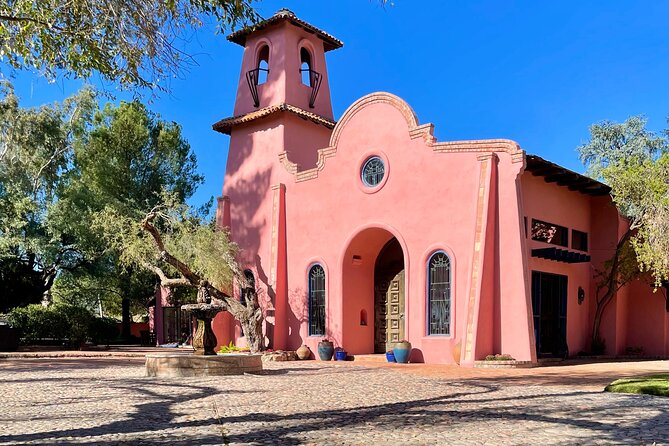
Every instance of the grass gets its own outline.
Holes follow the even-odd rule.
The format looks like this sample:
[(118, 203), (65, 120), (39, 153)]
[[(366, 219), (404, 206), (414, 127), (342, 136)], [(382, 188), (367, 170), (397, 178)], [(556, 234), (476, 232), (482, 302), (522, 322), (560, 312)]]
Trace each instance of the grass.
[(606, 386), (604, 390), (609, 392), (624, 393), (645, 394), (661, 396), (669, 396), (669, 374), (663, 374), (659, 375), (644, 376), (640, 377), (619, 379)]

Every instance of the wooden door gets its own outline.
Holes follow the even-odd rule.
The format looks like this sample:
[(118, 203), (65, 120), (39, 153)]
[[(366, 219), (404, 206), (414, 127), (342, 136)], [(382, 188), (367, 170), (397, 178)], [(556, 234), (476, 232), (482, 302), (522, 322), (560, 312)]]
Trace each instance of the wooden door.
[(383, 280), (379, 282), (375, 288), (375, 353), (382, 353), (392, 348), (393, 344), (405, 338), (405, 327), (404, 312), (405, 308), (404, 283), (404, 270), (403, 270), (389, 280)]

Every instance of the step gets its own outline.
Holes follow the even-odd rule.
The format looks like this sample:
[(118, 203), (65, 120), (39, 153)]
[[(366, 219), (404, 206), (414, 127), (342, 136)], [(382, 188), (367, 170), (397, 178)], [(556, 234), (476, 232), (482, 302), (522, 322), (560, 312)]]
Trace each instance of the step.
[(369, 354), (353, 355), (353, 359), (355, 362), (378, 363), (387, 363), (385, 352), (381, 354)]

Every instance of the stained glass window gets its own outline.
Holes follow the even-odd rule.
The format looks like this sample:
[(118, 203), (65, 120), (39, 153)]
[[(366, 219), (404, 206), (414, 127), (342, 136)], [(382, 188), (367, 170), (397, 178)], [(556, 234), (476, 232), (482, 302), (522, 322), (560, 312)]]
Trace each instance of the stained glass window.
[(451, 275), (450, 258), (443, 252), (436, 252), (429, 260), (427, 265), (428, 281), (427, 285), (428, 299), (428, 316), (427, 327), (428, 335), (450, 335), (450, 307)]
[(309, 271), (309, 292), (308, 296), (309, 302), (309, 335), (325, 335), (325, 271), (321, 265), (315, 264)]

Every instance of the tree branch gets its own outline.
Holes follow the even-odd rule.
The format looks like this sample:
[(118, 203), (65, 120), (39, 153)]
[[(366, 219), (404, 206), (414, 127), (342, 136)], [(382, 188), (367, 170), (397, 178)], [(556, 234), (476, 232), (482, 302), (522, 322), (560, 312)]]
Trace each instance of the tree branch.
[(47, 22), (35, 19), (31, 17), (22, 17), (0, 14), (0, 21), (12, 22), (19, 23), (26, 23), (26, 22), (35, 24), (41, 27), (56, 31), (61, 33), (74, 36), (79, 35), (85, 35), (89, 33), (93, 28), (83, 28), (76, 31), (72, 31), (57, 25)]
[(162, 260), (176, 268), (185, 279), (189, 281), (192, 286), (200, 286), (202, 282), (202, 278), (191, 270), (187, 265), (169, 253), (166, 249), (161, 236), (157, 228), (152, 223), (158, 214), (156, 209), (154, 207), (154, 210), (150, 211), (141, 223), (141, 227), (151, 235), (160, 254)]
[(178, 278), (170, 278), (166, 275), (162, 269), (154, 265), (144, 262), (141, 264), (144, 268), (153, 272), (159, 277), (161, 286), (168, 287), (181, 287), (196, 286), (189, 281), (189, 280), (184, 277)]

